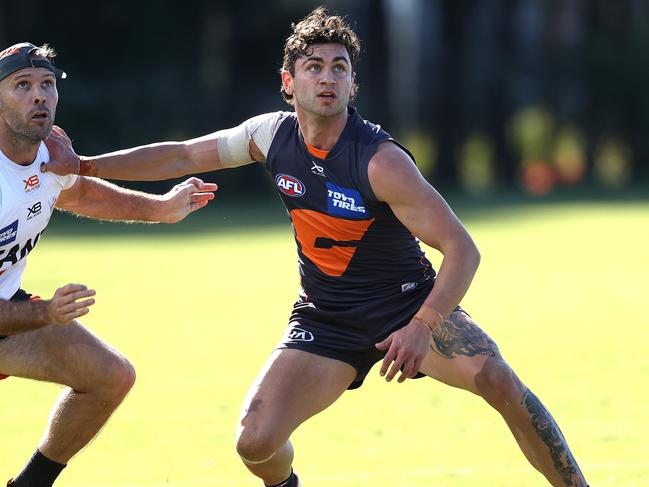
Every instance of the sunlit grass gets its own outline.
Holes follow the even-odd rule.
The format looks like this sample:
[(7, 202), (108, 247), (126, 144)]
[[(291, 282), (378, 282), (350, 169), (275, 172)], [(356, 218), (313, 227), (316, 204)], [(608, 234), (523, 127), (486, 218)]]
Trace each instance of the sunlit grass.
[[(209, 227), (211, 215), (206, 213), (180, 225), (187, 232), (162, 235), (153, 227), (130, 234), (113, 227), (90, 228), (87, 237), (78, 232), (67, 239), (59, 230), (46, 235), (30, 258), (24, 288), (48, 297), (58, 285), (78, 281), (98, 289), (97, 303), (84, 323), (130, 358), (139, 372), (136, 387), (96, 441), (72, 461), (59, 482), (69, 487), (162, 486), (261, 486), (241, 465), (232, 445), (239, 407), (251, 380), (283, 332), (298, 285), (293, 240), (288, 225), (230, 230)], [(521, 208), (461, 215), (482, 251), (482, 266), (463, 305), (497, 342), (509, 362), (552, 411), (593, 487), (648, 485), (649, 467), (646, 458), (649, 427), (647, 380), (649, 373), (649, 322), (644, 307), (649, 295), (648, 277), (649, 204), (601, 204)], [(547, 483), (526, 462), (499, 416), (478, 398), (427, 379), (385, 385), (374, 369), (362, 389), (345, 394), (332, 408), (304, 425), (295, 435), (296, 467), (306, 487), (471, 486), (543, 486)], [(17, 473), (36, 445), (59, 387), (12, 378), (0, 383), (3, 405), (3, 438), (0, 444), (0, 481)]]

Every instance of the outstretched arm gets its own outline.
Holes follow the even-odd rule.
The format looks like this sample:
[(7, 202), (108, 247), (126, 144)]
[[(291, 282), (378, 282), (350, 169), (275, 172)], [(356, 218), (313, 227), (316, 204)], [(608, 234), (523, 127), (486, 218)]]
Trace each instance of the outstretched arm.
[(13, 335), (36, 329), (50, 324), (59, 325), (66, 325), (75, 319), (88, 313), (89, 309), (95, 302), (94, 297), (95, 291), (79, 284), (69, 284), (56, 290), (53, 297), (48, 300), (22, 301), (17, 302), (0, 299), (0, 335)]
[(194, 211), (203, 207), (213, 198), (217, 187), (215, 183), (206, 183), (197, 178), (193, 177), (178, 185), (164, 195), (155, 195), (123, 188), (98, 178), (80, 176), (72, 187), (61, 192), (56, 204), (57, 208), (83, 216), (103, 220), (134, 221), (174, 223), (181, 220)]
[(371, 160), (368, 170), (371, 186), (378, 199), (387, 203), (396, 216), (413, 235), (443, 254), (443, 259), (433, 289), (421, 308), (407, 326), (390, 335), (387, 340), (377, 345), (380, 349), (389, 349), (381, 368), (381, 376), (386, 373), (391, 361), (395, 361), (386, 378), (390, 381), (403, 365), (403, 374), (398, 378), (400, 382), (409, 377), (414, 377), (427, 351), (432, 329), (440, 325), (459, 303), (467, 291), (479, 264), (480, 256), (476, 246), (466, 230), (441, 196), (422, 176), (409, 156), (393, 142), (383, 143)]
[(254, 161), (264, 161), (280, 114), (277, 112), (254, 117), (233, 128), (219, 131), (197, 138), (181, 142), (161, 142), (118, 151), (92, 157), (78, 156), (72, 147), (70, 140), (61, 128), (55, 126), (45, 142), (50, 153), (50, 162), (41, 166), (44, 172), (53, 172), (60, 175), (75, 174), (100, 177), (106, 179), (151, 181), (168, 179), (190, 174), (200, 173), (248, 164)]

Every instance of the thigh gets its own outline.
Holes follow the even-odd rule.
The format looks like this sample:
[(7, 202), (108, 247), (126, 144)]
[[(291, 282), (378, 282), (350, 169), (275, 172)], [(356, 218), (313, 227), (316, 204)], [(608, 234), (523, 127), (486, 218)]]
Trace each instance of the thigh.
[(272, 354), (252, 385), (244, 402), (240, 423), (240, 429), (250, 428), (264, 436), (268, 435), (283, 440), (288, 439), (292, 432), (303, 422), (310, 417), (325, 409), (339, 398), (356, 377), (356, 369), (345, 362), (295, 349), (279, 349)]
[(0, 341), (0, 372), (13, 376), (57, 383), (69, 386), (80, 391), (88, 390), (97, 376), (104, 370), (108, 370), (115, 359), (123, 359), (121, 355), (80, 324), (75, 322), (65, 326), (49, 325), (32, 331), (10, 336)]
[(503, 361), (496, 344), (463, 309), (457, 308), (433, 334), (429, 351), (420, 368), (420, 372), (426, 375), (452, 386), (479, 393), (475, 381), (476, 375), (482, 371), (488, 361)]

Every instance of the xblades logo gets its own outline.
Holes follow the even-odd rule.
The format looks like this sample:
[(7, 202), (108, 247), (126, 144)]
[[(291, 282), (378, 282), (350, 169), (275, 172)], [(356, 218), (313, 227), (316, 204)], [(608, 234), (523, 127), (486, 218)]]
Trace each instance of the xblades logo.
[(24, 189), (25, 193), (27, 193), (39, 187), (40, 185), (40, 181), (38, 175), (34, 175), (25, 180), (22, 181), (25, 183)]
[(27, 220), (29, 220), (34, 217), (39, 215), (40, 214), (42, 209), (42, 205), (40, 201), (36, 203), (30, 208), (28, 208), (28, 211)]
[(313, 161), (311, 161), (313, 165), (311, 168), (311, 172), (316, 175), (321, 177), (325, 177), (326, 179), (326, 175), (324, 171), (324, 167), (317, 165), (315, 161), (311, 160)]

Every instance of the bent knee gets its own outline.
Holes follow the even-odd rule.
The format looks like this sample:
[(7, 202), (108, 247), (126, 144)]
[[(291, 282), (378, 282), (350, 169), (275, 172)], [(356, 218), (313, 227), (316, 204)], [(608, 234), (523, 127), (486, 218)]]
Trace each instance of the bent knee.
[(109, 388), (114, 396), (121, 398), (125, 397), (134, 385), (136, 378), (136, 372), (134, 367), (128, 359), (120, 355), (116, 358), (114, 363), (109, 372), (108, 381)]
[(475, 379), (476, 387), (479, 393), (488, 403), (497, 408), (504, 406), (519, 400), (524, 389), (523, 385), (514, 372), (502, 358), (498, 357), (487, 360), (481, 370), (476, 374)]
[(240, 431), (236, 439), (236, 449), (239, 456), (247, 463), (262, 463), (270, 459), (281, 446), (283, 442), (269, 433), (253, 432), (248, 428)]
[(106, 401), (118, 403), (122, 401), (134, 385), (136, 378), (135, 368), (125, 357), (117, 353), (112, 353), (109, 358), (100, 361), (92, 372), (88, 374), (92, 379), (91, 391), (102, 396)]

